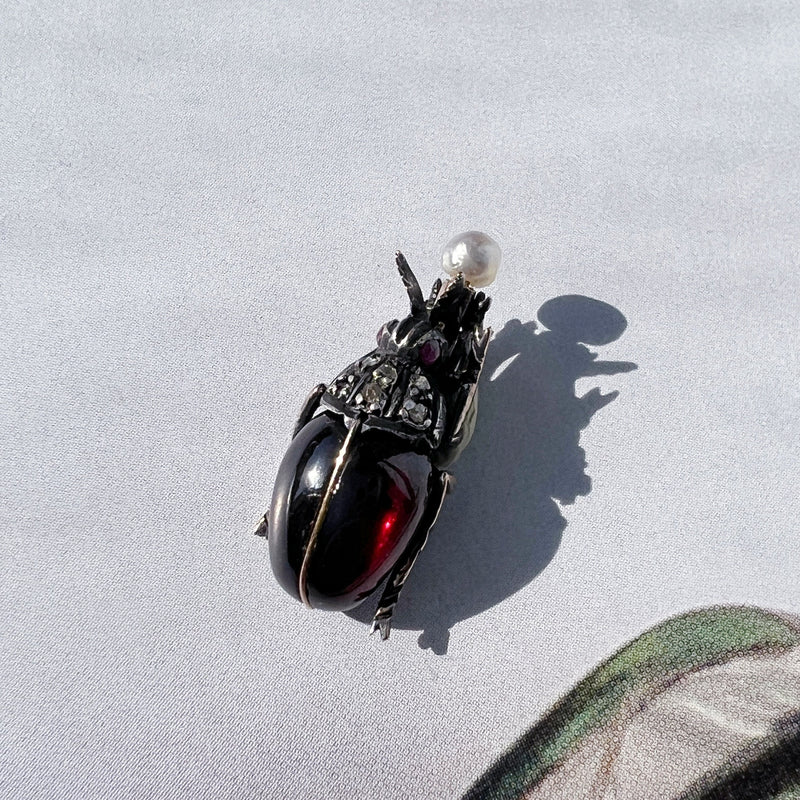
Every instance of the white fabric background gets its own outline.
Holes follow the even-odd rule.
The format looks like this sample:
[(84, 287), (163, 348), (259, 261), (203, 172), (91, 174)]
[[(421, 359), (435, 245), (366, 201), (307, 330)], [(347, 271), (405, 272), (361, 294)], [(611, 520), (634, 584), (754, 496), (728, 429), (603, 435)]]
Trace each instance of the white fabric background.
[[(800, 222), (800, 8), (795, 2), (412, 3), (114, 2), (10, 2), (0, 11), (0, 179), (2, 526), (2, 797), (17, 798), (454, 798), (572, 682), (620, 645), (668, 614), (716, 602), (744, 602), (798, 612), (798, 337)], [(489, 231), (505, 249), (489, 322), (530, 321), (544, 300), (570, 292), (611, 302), (627, 316), (630, 329), (600, 357), (636, 361), (636, 372), (580, 383), (621, 391), (582, 434), (594, 491), (562, 511), (568, 523), (559, 547), (537, 577), (508, 598), (452, 625), (446, 655), (418, 646), (419, 630), (397, 628), (387, 644), (367, 637), (364, 623), (344, 615), (305, 612), (270, 577), (265, 543), (252, 536), (304, 393), (369, 348), (378, 325), (406, 309), (391, 254), (401, 246), (426, 286), (436, 277), (437, 250), (451, 235), (469, 227)], [(434, 533), (444, 540), (487, 493), (494, 506), (505, 475), (483, 475), (475, 452)], [(425, 553), (401, 603), (424, 614), (414, 596), (432, 585)], [(437, 587), (442, 620), (460, 587), (451, 580)]]

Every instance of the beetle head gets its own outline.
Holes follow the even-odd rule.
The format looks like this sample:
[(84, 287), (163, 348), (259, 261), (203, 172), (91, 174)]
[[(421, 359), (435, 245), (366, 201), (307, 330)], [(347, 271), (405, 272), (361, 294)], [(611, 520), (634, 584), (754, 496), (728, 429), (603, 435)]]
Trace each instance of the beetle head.
[(424, 300), (419, 284), (404, 256), (398, 252), (396, 258), (398, 269), (409, 296), (411, 313), (402, 320), (394, 320), (382, 326), (377, 337), (379, 351), (395, 353), (420, 364), (426, 373), (458, 378), (462, 372), (470, 368), (475, 341), (483, 334), (482, 322), (490, 301), (483, 292), (476, 292), (460, 274), (443, 285), (440, 279), (435, 282), (428, 300)]

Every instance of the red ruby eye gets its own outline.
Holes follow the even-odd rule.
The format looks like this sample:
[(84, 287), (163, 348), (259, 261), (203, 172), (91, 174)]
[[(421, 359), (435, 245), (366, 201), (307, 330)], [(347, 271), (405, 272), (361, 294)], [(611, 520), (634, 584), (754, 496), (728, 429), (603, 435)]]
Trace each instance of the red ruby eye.
[(431, 365), (437, 361), (441, 353), (441, 348), (438, 341), (431, 339), (421, 345), (419, 352), (420, 361), (427, 366)]

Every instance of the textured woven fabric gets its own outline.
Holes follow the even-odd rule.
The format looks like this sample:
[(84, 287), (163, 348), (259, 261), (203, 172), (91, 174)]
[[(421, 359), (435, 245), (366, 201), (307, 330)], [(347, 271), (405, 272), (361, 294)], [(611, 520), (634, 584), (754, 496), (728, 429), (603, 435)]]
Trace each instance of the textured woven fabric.
[[(11, 798), (278, 798), (282, 800), (456, 798), (564, 692), (610, 653), (668, 616), (722, 602), (797, 613), (800, 257), (799, 82), (800, 6), (790, 2), (419, 3), (117, 2), (110, 0), (12, 2), (0, 11), (0, 512), (3, 579), (0, 583), (0, 796)], [(484, 229), (501, 243), (504, 256), (487, 321), (498, 332), (493, 367), (485, 376), (476, 439), (454, 469), (458, 481), (401, 598), (390, 641), (367, 638), (369, 610), (347, 615), (306, 612), (271, 580), (265, 543), (250, 534), (268, 503), (273, 479), (305, 394), (371, 348), (380, 324), (405, 312), (407, 299), (391, 261), (401, 247), (426, 289), (437, 276), (437, 251), (454, 233)], [(567, 294), (602, 299), (626, 316), (628, 329), (606, 346), (560, 340), (536, 313), (546, 302)]]

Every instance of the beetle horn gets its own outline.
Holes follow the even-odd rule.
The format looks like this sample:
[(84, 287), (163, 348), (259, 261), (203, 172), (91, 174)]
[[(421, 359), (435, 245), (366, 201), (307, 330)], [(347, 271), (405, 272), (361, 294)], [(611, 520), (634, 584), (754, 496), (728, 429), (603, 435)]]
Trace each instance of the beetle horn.
[(411, 309), (413, 315), (417, 314), (426, 310), (426, 306), (420, 286), (405, 257), (399, 250), (396, 254), (396, 261), (397, 267), (410, 299)]

